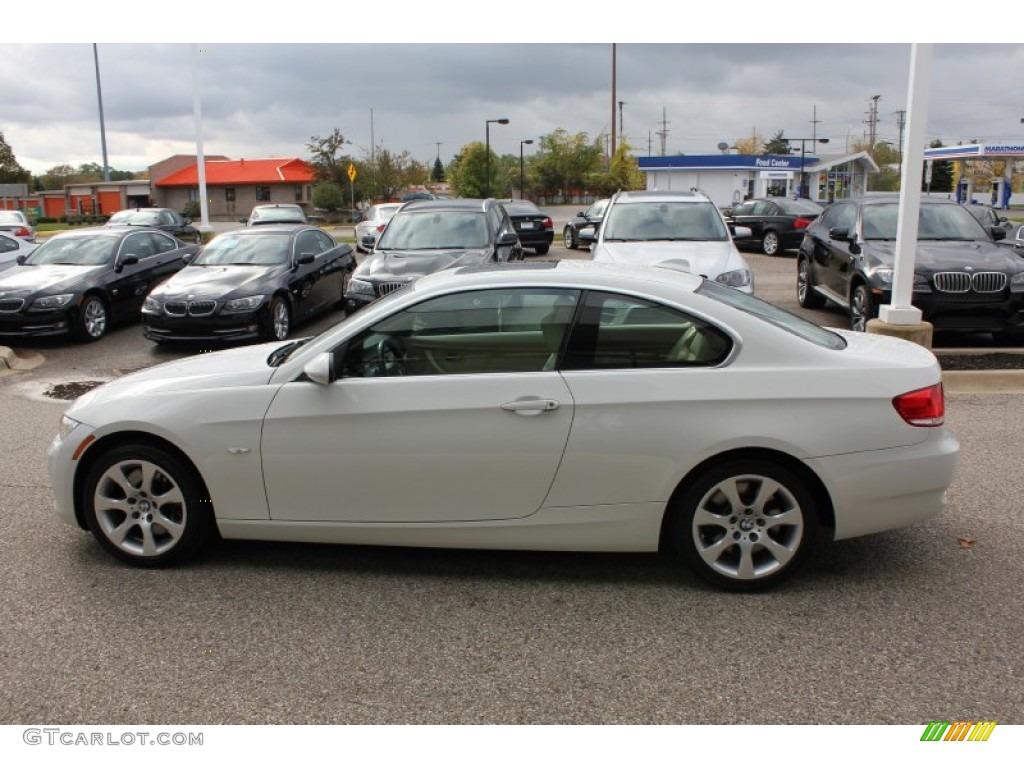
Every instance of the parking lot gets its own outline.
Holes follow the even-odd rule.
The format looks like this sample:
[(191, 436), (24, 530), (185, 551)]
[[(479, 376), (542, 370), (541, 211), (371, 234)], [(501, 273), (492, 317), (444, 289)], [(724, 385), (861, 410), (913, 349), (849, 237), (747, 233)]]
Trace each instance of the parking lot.
[[(1024, 530), (1018, 452), (1024, 412), (1019, 394), (949, 395), (946, 416), (962, 442), (961, 461), (945, 514), (912, 528), (836, 543), (822, 540), (804, 572), (780, 589), (756, 596), (722, 593), (657, 555), (543, 554), (224, 542), (190, 566), (161, 571), (133, 569), (113, 561), (86, 535), (57, 520), (43, 458), (64, 404), (45, 393), (58, 383), (99, 380), (201, 350), (155, 347), (135, 325), (118, 328), (96, 345), (36, 344), (47, 362), (34, 370), (0, 377), (0, 568), (6, 588), (2, 593), (0, 722), (198, 723), (925, 723), (933, 719), (989, 719), (1004, 723), (1024, 720), (1021, 655)], [(796, 309), (793, 258), (747, 255), (756, 273), (758, 294), (788, 309)], [(340, 311), (294, 330), (294, 337), (314, 333), (341, 318)], [(829, 308), (809, 314), (825, 325), (844, 325), (844, 314)], [(558, 241), (546, 258), (587, 258), (587, 251), (566, 251)]]

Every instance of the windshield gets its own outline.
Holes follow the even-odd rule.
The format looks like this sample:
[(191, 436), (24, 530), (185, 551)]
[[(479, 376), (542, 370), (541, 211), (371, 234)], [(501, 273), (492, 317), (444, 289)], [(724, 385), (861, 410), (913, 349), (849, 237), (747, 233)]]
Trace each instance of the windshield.
[(114, 214), (109, 220), (108, 224), (154, 225), (159, 223), (159, 213), (150, 211), (122, 211)]
[(306, 219), (304, 214), (300, 208), (293, 206), (281, 206), (275, 207), (257, 208), (253, 210), (249, 222), (251, 225), (256, 223), (263, 224), (275, 222), (288, 223), (305, 223)]
[(107, 235), (95, 234), (91, 235), (68, 237), (54, 237), (39, 246), (28, 258), (25, 263), (30, 265), (63, 264), (86, 266), (98, 266), (108, 264), (114, 256), (120, 237), (115, 234)]
[(696, 292), (714, 299), (745, 312), (817, 345), (831, 349), (842, 349), (846, 347), (846, 341), (838, 334), (745, 293), (705, 279)]
[(716, 208), (709, 202), (663, 202), (645, 201), (619, 203), (611, 206), (605, 216), (603, 227), (605, 241), (723, 241), (728, 239), (728, 233)]
[(488, 232), (484, 211), (423, 211), (419, 212), (400, 212), (393, 217), (378, 241), (376, 250), (478, 249), (489, 247)]
[[(989, 239), (978, 221), (960, 206), (952, 205), (933, 205), (922, 204), (920, 208), (918, 227), (918, 240), (936, 240), (985, 241)], [(897, 232), (898, 202), (873, 205), (865, 205), (863, 209), (863, 234), (865, 240), (895, 240)]]
[(288, 263), (290, 232), (272, 232), (255, 235), (240, 235), (228, 233), (219, 236), (206, 246), (192, 264), (196, 266), (224, 266), (228, 265), (267, 266), (284, 264)]

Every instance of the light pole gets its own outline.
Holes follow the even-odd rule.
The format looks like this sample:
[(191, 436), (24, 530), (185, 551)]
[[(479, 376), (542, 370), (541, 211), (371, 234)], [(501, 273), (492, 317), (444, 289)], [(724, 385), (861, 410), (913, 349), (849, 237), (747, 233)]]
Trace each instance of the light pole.
[(535, 143), (532, 139), (520, 140), (520, 199), (523, 199), (524, 183), (524, 158), (523, 149), (524, 145)]
[(510, 122), (508, 118), (500, 118), (485, 121), (486, 149), (486, 154), (485, 161), (486, 163), (485, 188), (484, 198), (490, 197), (490, 156), (489, 133), (489, 128), (490, 124), (494, 123), (506, 125)]
[(811, 141), (813, 150), (813, 142), (824, 144), (830, 143), (828, 138), (790, 138), (788, 137), (784, 139), (786, 142), (801, 141), (800, 164), (799, 189), (798, 197), (806, 199), (808, 198), (804, 176), (805, 148), (806, 141)]

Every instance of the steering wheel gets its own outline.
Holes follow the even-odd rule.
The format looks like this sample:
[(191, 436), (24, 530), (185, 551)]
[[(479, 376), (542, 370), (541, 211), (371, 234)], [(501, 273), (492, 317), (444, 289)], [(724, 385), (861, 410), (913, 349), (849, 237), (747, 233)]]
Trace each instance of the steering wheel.
[(391, 337), (386, 337), (377, 344), (372, 362), (374, 376), (403, 376), (407, 374), (404, 363), (404, 350), (400, 342)]

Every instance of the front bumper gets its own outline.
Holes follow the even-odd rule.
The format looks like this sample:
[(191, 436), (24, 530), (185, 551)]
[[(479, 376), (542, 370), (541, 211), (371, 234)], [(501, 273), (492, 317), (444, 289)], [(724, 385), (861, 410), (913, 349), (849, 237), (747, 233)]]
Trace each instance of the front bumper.
[[(915, 290), (912, 296), (912, 304), (921, 310), (924, 320), (932, 324), (936, 330), (975, 332), (1024, 332), (1024, 292), (1004, 290), (1000, 296), (993, 298), (973, 292), (960, 294)], [(872, 292), (878, 305), (891, 303), (891, 290), (874, 287)]]
[(72, 302), (71, 306), (57, 310), (40, 312), (32, 312), (20, 311), (12, 313), (0, 313), (0, 336), (17, 337), (46, 337), (66, 335), (72, 331), (77, 315), (78, 307), (76, 302)]
[(143, 333), (146, 338), (155, 342), (205, 342), (228, 341), (248, 341), (260, 338), (269, 321), (265, 308), (251, 312), (234, 314), (224, 316), (216, 315), (197, 317), (175, 317), (162, 314), (143, 314)]

